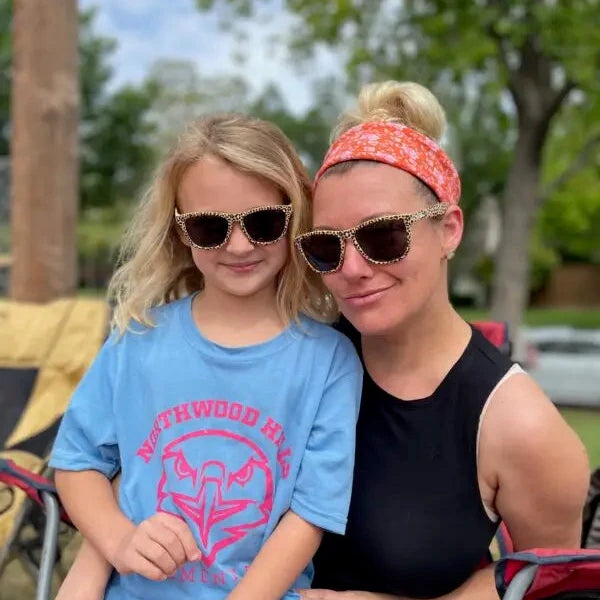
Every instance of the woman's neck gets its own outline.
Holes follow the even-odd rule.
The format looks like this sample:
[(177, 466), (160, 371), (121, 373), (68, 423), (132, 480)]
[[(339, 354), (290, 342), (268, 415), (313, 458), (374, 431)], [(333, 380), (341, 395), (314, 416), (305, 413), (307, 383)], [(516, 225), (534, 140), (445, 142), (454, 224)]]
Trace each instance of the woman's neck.
[(381, 335), (362, 337), (362, 346), (365, 363), (372, 378), (387, 391), (400, 398), (409, 399), (423, 398), (431, 395), (464, 351), (471, 337), (471, 329), (457, 313), (446, 298), (438, 303), (430, 306), (395, 330)]
[(239, 347), (260, 343), (273, 338), (285, 328), (285, 324), (281, 318), (277, 309), (276, 289), (268, 287), (251, 296), (234, 296), (213, 288), (206, 288), (194, 298), (192, 312), (195, 324), (204, 336), (214, 342), (224, 346)]

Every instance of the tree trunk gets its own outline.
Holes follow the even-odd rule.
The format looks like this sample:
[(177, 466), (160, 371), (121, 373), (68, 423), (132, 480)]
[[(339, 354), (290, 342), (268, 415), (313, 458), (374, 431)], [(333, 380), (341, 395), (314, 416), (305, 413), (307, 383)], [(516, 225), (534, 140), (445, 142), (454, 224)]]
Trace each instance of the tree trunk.
[(496, 34), (509, 77), (509, 85), (518, 115), (518, 138), (512, 163), (503, 196), (503, 219), (501, 240), (496, 259), (492, 295), (492, 319), (507, 321), (519, 355), (519, 330), (524, 312), (528, 304), (530, 263), (529, 242), (540, 204), (541, 193), (540, 184), (542, 151), (551, 121), (574, 86), (574, 82), (568, 81), (559, 89), (555, 89), (552, 82), (555, 66), (550, 56), (545, 53), (538, 34), (531, 34), (525, 39), (520, 50), (520, 60), (517, 69), (510, 68), (505, 45), (506, 40)]
[(511, 166), (503, 196), (503, 219), (501, 240), (496, 258), (494, 275), (491, 313), (492, 319), (507, 321), (512, 336), (516, 338), (528, 300), (530, 263), (529, 256), (529, 243), (533, 226), (537, 215), (537, 206), (539, 195), (541, 160), (541, 151), (546, 130), (546, 124), (529, 122), (521, 125), (513, 162)]
[(12, 124), (11, 155), (12, 159), (11, 210), (12, 241), (11, 298), (23, 301), (47, 301), (57, 297), (74, 294), (76, 289), (76, 230), (78, 195), (78, 62), (77, 33), (78, 13), (76, 0), (14, 0), (13, 37)]

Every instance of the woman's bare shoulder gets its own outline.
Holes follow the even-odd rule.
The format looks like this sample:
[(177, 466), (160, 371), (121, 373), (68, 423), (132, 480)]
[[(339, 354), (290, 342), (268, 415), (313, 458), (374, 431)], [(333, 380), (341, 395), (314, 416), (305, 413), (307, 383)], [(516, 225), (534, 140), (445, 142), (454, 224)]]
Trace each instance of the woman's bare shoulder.
[(537, 546), (571, 546), (579, 541), (581, 512), (589, 482), (589, 470), (586, 452), (582, 442), (564, 420), (557, 409), (532, 378), (525, 373), (515, 373), (501, 384), (494, 393), (481, 427), (480, 450), (480, 476), (495, 488), (495, 509), (507, 524), (517, 547), (526, 548)]

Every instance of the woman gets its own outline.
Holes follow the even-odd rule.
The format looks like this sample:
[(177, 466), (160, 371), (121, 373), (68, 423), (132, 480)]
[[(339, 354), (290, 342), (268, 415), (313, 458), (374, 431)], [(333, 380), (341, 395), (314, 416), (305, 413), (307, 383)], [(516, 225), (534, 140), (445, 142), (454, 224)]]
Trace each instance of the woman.
[(449, 302), (447, 287), (448, 262), (462, 239), (463, 227), (458, 174), (448, 156), (436, 145), (445, 127), (444, 111), (429, 90), (413, 83), (390, 82), (367, 86), (360, 94), (357, 111), (343, 117), (315, 182), (314, 231), (299, 237), (296, 244), (311, 267), (320, 273), (345, 317), (340, 324), (358, 348), (366, 371), (357, 434), (357, 448), (352, 503), (345, 537), (326, 535), (315, 561), (315, 589), (302, 592), (304, 600), (340, 600), (344, 598), (434, 598), (478, 600), (497, 598), (492, 567), (481, 568), (500, 519), (506, 523), (517, 549), (579, 546), (582, 510), (588, 481), (587, 458), (582, 444), (538, 386), (518, 365), (513, 365), (458, 315)]

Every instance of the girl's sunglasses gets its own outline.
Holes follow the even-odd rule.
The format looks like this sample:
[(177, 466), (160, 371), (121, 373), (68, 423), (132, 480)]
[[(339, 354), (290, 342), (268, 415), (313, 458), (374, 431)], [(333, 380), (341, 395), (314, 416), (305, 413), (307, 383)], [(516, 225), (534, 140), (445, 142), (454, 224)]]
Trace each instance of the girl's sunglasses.
[(239, 223), (242, 230), (249, 241), (255, 245), (267, 245), (277, 242), (286, 234), (292, 211), (291, 205), (277, 205), (256, 207), (237, 214), (214, 212), (196, 212), (180, 214), (175, 208), (175, 221), (193, 247), (204, 250), (220, 248), (227, 243), (230, 237), (234, 223)]
[(311, 269), (322, 274), (337, 272), (343, 265), (346, 240), (351, 239), (358, 252), (369, 262), (382, 265), (397, 262), (406, 256), (410, 249), (412, 224), (422, 219), (442, 216), (446, 212), (448, 205), (444, 203), (439, 203), (434, 206), (411, 214), (383, 216), (370, 219), (352, 228), (345, 230), (315, 230), (296, 237), (295, 244)]

